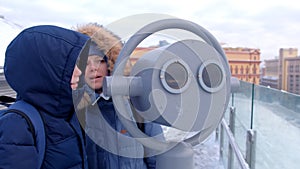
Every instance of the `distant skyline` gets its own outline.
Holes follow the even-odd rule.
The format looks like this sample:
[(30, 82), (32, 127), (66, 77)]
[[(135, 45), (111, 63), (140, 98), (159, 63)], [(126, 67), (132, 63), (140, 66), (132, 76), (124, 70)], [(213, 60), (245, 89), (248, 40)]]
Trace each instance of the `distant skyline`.
[[(4, 16), (5, 21), (8, 21), (14, 24), (14, 32), (18, 32), (16, 27), (22, 27), (20, 30), (31, 26), (43, 24), (51, 24), (67, 28), (71, 28), (79, 24), (83, 24), (91, 22), (96, 22), (105, 26), (117, 20), (131, 15), (147, 13), (159, 13), (166, 14), (195, 22), (209, 31), (214, 35), (219, 42), (224, 44), (229, 47), (238, 47), (257, 48), (261, 50), (261, 60), (272, 59), (279, 55), (279, 48), (300, 48), (300, 8), (296, 0), (276, 0), (270, 1), (252, 0), (250, 1), (230, 0), (225, 1), (221, 0), (188, 0), (184, 1), (176, 0), (166, 0), (162, 1), (154, 0), (150, 1), (140, 0), (125, 1), (115, 0), (93, 1), (95, 0), (34, 0), (30, 1), (22, 0), (12, 0), (8, 1), (0, 0), (0, 15)], [(0, 37), (4, 39), (11, 39), (17, 35), (4, 25), (0, 27)], [(0, 65), (3, 58), (6, 46), (2, 41), (0, 52)]]

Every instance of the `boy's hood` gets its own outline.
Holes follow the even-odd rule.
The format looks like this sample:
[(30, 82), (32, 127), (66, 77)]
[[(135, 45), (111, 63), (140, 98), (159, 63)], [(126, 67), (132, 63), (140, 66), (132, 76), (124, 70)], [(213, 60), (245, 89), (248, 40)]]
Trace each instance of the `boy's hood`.
[(89, 40), (88, 36), (82, 34), (74, 31), (54, 26), (46, 25), (41, 26), (36, 26), (24, 30), (11, 42), (7, 48), (5, 56), (5, 63), (4, 68), (6, 80), (17, 93), (18, 99), (22, 99), (41, 109), (45, 112), (58, 117), (68, 117), (73, 110), (72, 94), (72, 90), (70, 86), (71, 77), (78, 57), (82, 49), (89, 45), (85, 45)]

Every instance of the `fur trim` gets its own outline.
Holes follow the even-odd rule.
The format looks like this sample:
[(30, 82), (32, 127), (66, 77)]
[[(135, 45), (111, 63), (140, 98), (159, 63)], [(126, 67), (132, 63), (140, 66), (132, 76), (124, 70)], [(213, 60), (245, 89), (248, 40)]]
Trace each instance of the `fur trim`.
[(91, 37), (92, 40), (96, 43), (100, 50), (101, 50), (105, 53), (108, 58), (108, 62), (109, 66), (108, 68), (110, 72), (113, 72), (114, 66), (120, 51), (122, 49), (123, 45), (120, 38), (110, 31), (103, 27), (103, 26), (96, 23), (89, 23), (85, 25), (79, 25), (74, 29), (79, 32), (87, 35)]

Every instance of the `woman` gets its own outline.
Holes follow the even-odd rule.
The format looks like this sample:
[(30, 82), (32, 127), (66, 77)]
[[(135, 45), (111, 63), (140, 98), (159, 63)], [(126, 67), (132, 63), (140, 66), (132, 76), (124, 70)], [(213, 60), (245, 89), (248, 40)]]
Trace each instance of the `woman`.
[[(85, 87), (90, 99), (91, 105), (86, 108), (85, 130), (87, 135), (86, 140), (86, 146), (89, 168), (94, 169), (100, 168), (105, 169), (145, 169), (150, 168), (154, 169), (156, 166), (156, 161), (155, 156), (145, 157), (149, 151), (143, 145), (133, 138), (122, 124), (116, 112), (112, 99), (103, 95), (102, 91), (103, 79), (104, 77), (113, 73), (114, 64), (122, 47), (120, 39), (111, 32), (99, 25), (95, 24), (88, 24), (76, 28), (80, 32), (89, 35), (92, 41), (89, 52), (89, 55), (85, 72), (85, 81), (87, 85)], [(150, 136), (156, 136), (161, 134), (162, 130), (159, 125), (152, 123), (143, 123), (140, 129)], [(127, 74), (129, 69), (124, 73)], [(136, 120), (133, 117), (132, 120)]]

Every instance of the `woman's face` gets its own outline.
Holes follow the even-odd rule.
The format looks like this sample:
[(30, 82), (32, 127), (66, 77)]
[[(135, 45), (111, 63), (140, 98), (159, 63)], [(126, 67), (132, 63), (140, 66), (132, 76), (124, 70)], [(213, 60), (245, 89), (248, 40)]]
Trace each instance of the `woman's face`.
[(85, 72), (85, 80), (86, 82), (92, 89), (97, 90), (101, 89), (103, 84), (103, 78), (107, 75), (108, 69), (107, 64), (102, 57), (95, 55), (93, 55), (88, 57), (87, 64)]
[(78, 65), (76, 65), (73, 71), (71, 82), (71, 87), (74, 91), (78, 86), (79, 78), (82, 73), (81, 70), (76, 66)]

